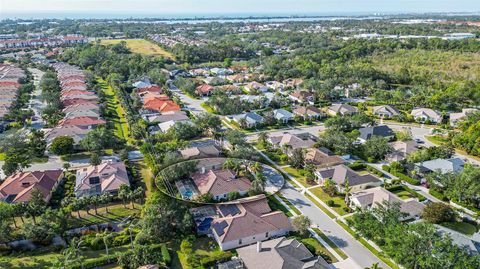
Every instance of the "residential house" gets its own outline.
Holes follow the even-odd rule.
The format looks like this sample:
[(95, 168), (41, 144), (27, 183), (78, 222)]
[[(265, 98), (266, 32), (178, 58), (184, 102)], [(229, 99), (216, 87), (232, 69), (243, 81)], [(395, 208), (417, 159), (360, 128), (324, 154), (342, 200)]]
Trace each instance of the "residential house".
[(406, 159), (409, 154), (417, 150), (418, 150), (416, 141), (410, 140), (408, 141), (397, 141), (390, 143), (391, 147), (392, 147), (393, 151), (386, 156), (386, 159), (390, 162), (396, 161), (400, 161)]
[(161, 123), (169, 121), (182, 121), (189, 120), (189, 118), (186, 113), (187, 112), (181, 111), (170, 111), (160, 114), (159, 113), (149, 114), (143, 115), (142, 118), (148, 122), (153, 123)]
[(250, 128), (257, 126), (264, 123), (264, 118), (260, 115), (254, 112), (246, 112), (248, 113), (238, 114), (240, 115), (235, 115), (232, 117), (233, 121), (234, 121), (240, 125), (240, 126), (245, 125), (245, 127)]
[(233, 83), (242, 83), (246, 81), (246, 79), (245, 75), (241, 74), (237, 74), (233, 75), (227, 76), (227, 80), (228, 80)]
[(362, 190), (370, 187), (374, 187), (381, 186), (383, 182), (376, 177), (370, 174), (361, 175), (357, 173), (350, 168), (342, 164), (329, 168), (316, 170), (314, 173), (318, 180), (320, 184), (324, 184), (327, 180), (331, 180), (335, 183), (336, 187), (339, 192), (345, 192), (345, 187), (348, 185), (351, 189), (352, 192)]
[(263, 93), (268, 91), (268, 87), (267, 87), (264, 85), (255, 81), (248, 83), (242, 87), (248, 92), (259, 92)]
[(283, 84), (287, 87), (289, 87), (295, 89), (299, 87), (303, 82), (303, 80), (301, 79), (294, 79), (290, 78), (285, 80), (284, 79)]
[(132, 86), (135, 88), (144, 88), (148, 87), (152, 85), (149, 78), (148, 77), (144, 77), (139, 80), (133, 83)]
[(96, 118), (98, 117), (80, 116), (82, 117), (78, 117), (69, 119), (64, 119), (60, 120), (58, 125), (61, 126), (76, 126), (81, 128), (92, 129), (96, 128), (99, 125), (105, 125), (106, 121), (102, 119)]
[(229, 85), (216, 86), (214, 90), (216, 90), (228, 93), (229, 94), (237, 94), (242, 92), (241, 88), (239, 86), (233, 85), (227, 84)]
[(431, 172), (438, 171), (443, 174), (452, 172), (455, 173), (461, 172), (463, 169), (465, 164), (463, 160), (459, 158), (441, 159), (437, 159), (416, 163), (415, 164), (415, 169), (420, 175), (424, 175)]
[(380, 106), (374, 106), (373, 109), (373, 114), (379, 117), (384, 118), (392, 118), (395, 116), (399, 116), (400, 114), (400, 112), (394, 107), (390, 105), (382, 105)]
[(64, 119), (73, 119), (79, 117), (87, 117), (100, 118), (100, 116), (99, 111), (93, 110), (77, 110), (65, 114)]
[(294, 115), (290, 112), (286, 110), (282, 109), (275, 109), (277, 110), (273, 110), (273, 115), (274, 117), (278, 122), (287, 123), (292, 120), (293, 120)]
[(347, 104), (334, 104), (327, 108), (327, 113), (332, 116), (340, 115), (344, 116), (349, 115), (353, 115), (358, 113), (358, 109)]
[(346, 161), (339, 156), (335, 155), (329, 150), (325, 148), (310, 148), (306, 150), (305, 157), (305, 163), (308, 164), (314, 164), (318, 168), (322, 168), (334, 166), (342, 164)]
[(390, 140), (394, 139), (395, 135), (395, 134), (391, 128), (386, 125), (380, 125), (378, 126), (373, 126), (361, 128), (359, 130), (360, 134), (358, 138), (357, 139), (358, 142), (363, 143), (375, 136), (386, 138)]
[(126, 185), (130, 186), (130, 184), (126, 168), (123, 162), (118, 162), (109, 160), (103, 162), (100, 164), (95, 166), (91, 165), (87, 167), (81, 168), (76, 171), (76, 182), (74, 190), (76, 197), (99, 195), (107, 192), (113, 194), (117, 194), (121, 185)]
[(87, 110), (91, 110), (96, 112), (99, 113), (99, 106), (98, 104), (88, 103), (86, 104), (84, 104), (72, 105), (63, 109), (62, 112), (66, 114), (77, 111)]
[(220, 156), (222, 152), (221, 150), (216, 144), (212, 143), (210, 143), (204, 144), (206, 143), (198, 145), (187, 147), (187, 148), (180, 150), (180, 153), (184, 159), (206, 158), (209, 157), (216, 157)]
[(456, 113), (451, 113), (450, 116), (450, 125), (452, 126), (456, 126), (457, 123), (465, 118), (470, 114), (479, 112), (479, 110), (474, 108), (465, 108), (461, 110), (463, 111), (462, 112)]
[(222, 85), (226, 83), (225, 79), (224, 79), (220, 77), (207, 77), (202, 80), (208, 85)]
[(67, 136), (73, 138), (75, 145), (78, 145), (81, 140), (87, 136), (87, 135), (91, 130), (92, 129), (84, 128), (74, 125), (68, 125), (64, 126), (58, 126), (52, 129), (46, 133), (45, 138), (46, 142), (49, 147), (55, 138), (63, 136)]
[(180, 111), (181, 107), (177, 104), (174, 102), (170, 100), (166, 100), (163, 98), (152, 98), (150, 99), (145, 101), (143, 105), (143, 109), (147, 111), (152, 111), (162, 113), (170, 112), (175, 111)]
[(282, 148), (286, 154), (291, 155), (295, 149), (304, 149), (312, 147), (316, 141), (315, 137), (309, 133), (301, 133), (297, 134), (285, 133), (280, 136), (269, 136), (268, 141), (270, 143), (277, 148)]
[(59, 169), (57, 170), (52, 170), (28, 172), (19, 172), (6, 178), (0, 186), (0, 200), (10, 203), (26, 203), (32, 198), (32, 192), (36, 189), (41, 193), (45, 202), (49, 201), (55, 188), (58, 186), (63, 177), (63, 171)]
[(381, 205), (385, 202), (392, 203), (398, 203), (400, 206), (400, 211), (406, 215), (399, 220), (402, 221), (414, 219), (419, 219), (425, 207), (425, 205), (412, 198), (407, 200), (403, 200), (399, 198), (395, 195), (389, 191), (381, 187), (376, 187), (351, 193), (349, 199), (349, 204), (350, 208), (354, 209), (359, 208), (363, 210), (369, 210)]
[(314, 98), (314, 94), (308, 91), (302, 90), (296, 90), (289, 95), (289, 98), (293, 101), (297, 103), (305, 103), (312, 104), (313, 106)]
[(242, 196), (246, 194), (251, 187), (251, 184), (250, 180), (244, 177), (237, 177), (235, 173), (231, 170), (227, 169), (222, 169), (220, 170), (210, 170), (207, 172), (199, 172), (192, 175), (191, 178), (201, 194), (209, 194), (216, 200), (226, 199), (228, 194), (234, 192), (238, 192)]
[(168, 132), (168, 131), (178, 123), (183, 123), (193, 125), (193, 121), (192, 123), (189, 119), (185, 120), (171, 120), (159, 123), (157, 126), (158, 126), (158, 130), (164, 133)]
[(283, 83), (276, 81), (267, 81), (265, 85), (269, 88), (277, 92), (283, 92), (285, 89), (285, 85)]
[(257, 243), (237, 249), (238, 256), (243, 262), (246, 268), (251, 269), (316, 269), (331, 269), (330, 265), (320, 256), (314, 256), (305, 245), (293, 238), (289, 239), (281, 237), (262, 242), (258, 241)]
[(312, 106), (299, 106), (294, 109), (293, 112), (296, 115), (303, 118), (305, 120), (315, 120), (321, 118), (323, 114), (321, 110), (319, 108)]
[(208, 84), (204, 84), (199, 86), (198, 86), (195, 91), (198, 95), (203, 96), (210, 96), (214, 89), (214, 87)]
[(424, 122), (441, 123), (443, 119), (442, 115), (438, 112), (434, 110), (427, 108), (416, 108), (411, 111), (411, 115), (412, 115), (414, 119), (420, 122)]
[(211, 231), (215, 240), (223, 251), (253, 244), (258, 242), (285, 235), (293, 229), (288, 218), (282, 211), (272, 211), (269, 206), (267, 200), (263, 195), (258, 197), (253, 197), (242, 199), (246, 202), (232, 204), (216, 205), (220, 216), (212, 221), (211, 226)]

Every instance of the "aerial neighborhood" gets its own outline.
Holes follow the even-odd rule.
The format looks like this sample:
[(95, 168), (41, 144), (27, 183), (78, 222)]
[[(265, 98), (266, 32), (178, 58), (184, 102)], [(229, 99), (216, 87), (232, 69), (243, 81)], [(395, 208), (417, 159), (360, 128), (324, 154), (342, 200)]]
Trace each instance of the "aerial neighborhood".
[(0, 268), (166, 268), (273, 269), (452, 268), (477, 269), (480, 263), (480, 137), (479, 16), (417, 14), (318, 20), (313, 18), (174, 19), (41, 19), (0, 21)]

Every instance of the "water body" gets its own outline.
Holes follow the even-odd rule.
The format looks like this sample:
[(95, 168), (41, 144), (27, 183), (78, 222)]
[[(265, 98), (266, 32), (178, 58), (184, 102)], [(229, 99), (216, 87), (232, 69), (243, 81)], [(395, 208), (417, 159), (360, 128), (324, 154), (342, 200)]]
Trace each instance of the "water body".
[(47, 19), (102, 19), (135, 20), (148, 19), (149, 22), (155, 21), (161, 23), (188, 23), (193, 24), (197, 23), (220, 22), (279, 22), (302, 21), (332, 20), (345, 19), (354, 17), (361, 18), (367, 18), (374, 15), (373, 13), (357, 12), (333, 13), (288, 14), (276, 13), (269, 14), (251, 13), (238, 13), (220, 14), (216, 13), (208, 14), (150, 14), (96, 13), (71, 13), (67, 12), (57, 13), (10, 13), (0, 12), (0, 19), (32, 20)]

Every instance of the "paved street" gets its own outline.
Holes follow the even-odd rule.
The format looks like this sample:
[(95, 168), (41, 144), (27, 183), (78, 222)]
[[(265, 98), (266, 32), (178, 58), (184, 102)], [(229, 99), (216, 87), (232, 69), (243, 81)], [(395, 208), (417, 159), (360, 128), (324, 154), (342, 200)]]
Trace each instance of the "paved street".
[(316, 225), (340, 248), (360, 266), (363, 268), (371, 266), (373, 264), (378, 262), (381, 268), (390, 268), (368, 250), (333, 220), (301, 193), (289, 184), (287, 184), (281, 192), (284, 197), (285, 197), (301, 211), (304, 215), (309, 217), (314, 225)]
[(29, 68), (28, 70), (33, 74), (34, 80), (35, 89), (31, 96), (31, 98), (29, 102), (29, 106), (33, 111), (35, 115), (35, 119), (32, 122), (32, 128), (38, 129), (42, 129), (44, 125), (44, 123), (42, 120), (41, 115), (41, 111), (45, 105), (43, 104), (41, 95), (42, 93), (39, 84), (44, 74), (44, 72), (38, 69), (34, 68)]
[(169, 87), (169, 90), (179, 97), (182, 102), (189, 111), (195, 114), (199, 114), (207, 111), (200, 105), (205, 101), (203, 100), (193, 99), (185, 94), (174, 85), (173, 81), (168, 81), (167, 83)]

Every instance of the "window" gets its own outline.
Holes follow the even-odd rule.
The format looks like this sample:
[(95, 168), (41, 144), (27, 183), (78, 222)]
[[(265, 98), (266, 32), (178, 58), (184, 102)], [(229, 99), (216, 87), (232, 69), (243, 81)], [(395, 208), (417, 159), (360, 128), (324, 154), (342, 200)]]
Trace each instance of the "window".
[(267, 231), (265, 234), (265, 237), (268, 237), (269, 235), (269, 233)]

